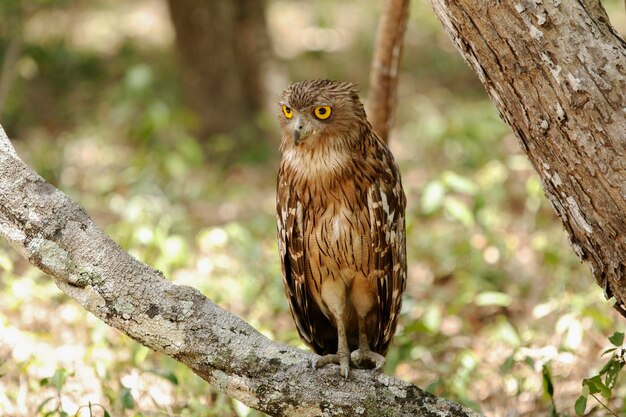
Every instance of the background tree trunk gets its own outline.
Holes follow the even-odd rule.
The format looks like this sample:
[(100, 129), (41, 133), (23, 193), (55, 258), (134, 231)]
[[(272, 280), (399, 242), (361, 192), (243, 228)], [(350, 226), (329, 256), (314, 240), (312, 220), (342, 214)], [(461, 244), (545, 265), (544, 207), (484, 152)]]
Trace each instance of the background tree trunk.
[(0, 115), (3, 114), (4, 107), (9, 95), (10, 90), (13, 84), (16, 73), (16, 62), (20, 59), (24, 45), (23, 31), (24, 19), (22, 7), (21, 3), (18, 2), (14, 3), (10, 3), (5, 7), (9, 9), (8, 13), (11, 19), (6, 19), (5, 35), (8, 40), (8, 45), (5, 51), (2, 51), (2, 64), (0, 68)]
[(605, 291), (607, 297), (615, 296), (617, 310), (626, 315), (626, 44), (611, 26), (606, 13), (599, 0), (555, 1), (520, 1), (506, 0), (493, 2), (429, 0), (462, 55), (478, 75), (505, 122), (512, 128), (543, 183), (545, 192), (570, 236), (572, 247), (581, 259), (588, 262), (597, 282)]
[(200, 136), (206, 139), (217, 133), (235, 133), (244, 126), (252, 122), (256, 113), (262, 108), (264, 96), (262, 77), (263, 57), (268, 50), (269, 40), (266, 30), (265, 17), (265, 2), (256, 0), (168, 0), (170, 13), (175, 30), (177, 50), (180, 60), (184, 92), (189, 103), (200, 118)]
[(384, 12), (380, 19), (370, 74), (370, 93), (368, 99), (368, 114), (373, 128), (384, 142), (388, 142), (389, 132), (394, 121), (393, 112), (396, 106), (398, 76), (405, 31), (408, 18), (409, 0), (387, 0)]

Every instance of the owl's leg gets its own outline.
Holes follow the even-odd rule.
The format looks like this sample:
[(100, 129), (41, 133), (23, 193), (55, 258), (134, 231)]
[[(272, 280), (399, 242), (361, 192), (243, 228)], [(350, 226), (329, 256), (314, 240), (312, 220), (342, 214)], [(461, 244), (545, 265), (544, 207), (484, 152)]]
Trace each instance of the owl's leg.
[(381, 369), (384, 364), (385, 360), (384, 356), (372, 351), (369, 345), (366, 328), (366, 323), (365, 316), (358, 314), (359, 340), (359, 348), (351, 353), (351, 360), (357, 367), (362, 368), (364, 367), (376, 370)]
[(352, 362), (358, 367), (380, 369), (384, 363), (384, 356), (372, 351), (369, 344), (366, 318), (376, 305), (376, 298), (375, 289), (372, 284), (376, 280), (371, 280), (363, 275), (357, 275), (353, 282), (351, 292), (351, 300), (355, 310), (358, 320), (358, 327), (359, 345), (358, 349), (352, 352), (351, 357)]
[(338, 348), (336, 354), (329, 354), (321, 357), (314, 362), (314, 367), (318, 368), (332, 363), (339, 364), (340, 368), (340, 373), (344, 378), (348, 378), (350, 362), (350, 353), (348, 345), (345, 324), (345, 286), (342, 280), (336, 280), (330, 279), (322, 285), (321, 296), (336, 324), (338, 340)]
[(340, 318), (337, 325), (338, 341), (338, 349), (336, 354), (328, 354), (321, 357), (315, 361), (314, 366), (316, 369), (332, 363), (339, 364), (340, 368), (340, 374), (347, 379), (349, 372), (350, 356), (345, 329), (345, 326)]

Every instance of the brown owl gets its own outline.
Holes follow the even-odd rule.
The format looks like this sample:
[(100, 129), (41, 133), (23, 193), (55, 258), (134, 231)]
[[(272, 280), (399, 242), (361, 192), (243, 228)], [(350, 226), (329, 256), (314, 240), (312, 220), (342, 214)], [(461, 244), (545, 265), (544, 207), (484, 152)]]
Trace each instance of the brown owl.
[(308, 80), (291, 85), (280, 96), (281, 160), (277, 181), (277, 217), (279, 246), (285, 292), (301, 339), (321, 357), (313, 364), (317, 368), (333, 362), (340, 365), (340, 375), (348, 377), (350, 361), (356, 366), (380, 368), (395, 331), (406, 280), (405, 222), (404, 217), (406, 203), (398, 168), (390, 151), (373, 130), (367, 118), (354, 84), (327, 80)]

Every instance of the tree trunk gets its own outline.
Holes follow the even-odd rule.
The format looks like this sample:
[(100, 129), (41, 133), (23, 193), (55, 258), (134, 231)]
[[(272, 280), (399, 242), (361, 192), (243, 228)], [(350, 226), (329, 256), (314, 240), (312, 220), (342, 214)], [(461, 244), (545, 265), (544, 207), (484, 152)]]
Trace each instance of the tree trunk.
[(216, 133), (228, 133), (235, 134), (246, 125), (252, 123), (257, 112), (262, 109), (264, 94), (261, 70), (263, 65), (263, 54), (268, 50), (269, 40), (266, 32), (265, 19), (265, 2), (257, 0), (168, 0), (171, 18), (175, 29), (177, 50), (180, 60), (184, 93), (190, 105), (199, 116), (201, 137), (206, 139)]
[(433, 416), (450, 417), (479, 415), (461, 406), (433, 396), (415, 386), (378, 372), (352, 369), (348, 379), (343, 379), (334, 367), (314, 370), (310, 364), (315, 354), (269, 340), (238, 317), (220, 308), (191, 287), (173, 285), (159, 272), (133, 258), (105, 235), (78, 205), (31, 170), (19, 159), (4, 132), (0, 126), (0, 234), (27, 260), (54, 278), (56, 285), (94, 315), (148, 348), (168, 355), (183, 363), (219, 390), (251, 407), (274, 416)]
[(510, 0), (492, 1), (456, 0), (429, 0), (439, 18), (469, 65), (475, 70), (504, 121), (511, 127), (543, 183), (544, 189), (569, 235), (573, 249), (582, 260), (588, 262), (597, 282), (604, 290), (607, 297), (615, 296), (617, 310), (626, 317), (626, 44), (611, 26), (606, 13), (599, 0)]
[(393, 114), (396, 104), (398, 76), (405, 31), (408, 18), (409, 0), (387, 0), (383, 14), (380, 19), (370, 74), (370, 93), (368, 98), (369, 116), (373, 129), (381, 138), (384, 142), (388, 143), (388, 136), (394, 119)]

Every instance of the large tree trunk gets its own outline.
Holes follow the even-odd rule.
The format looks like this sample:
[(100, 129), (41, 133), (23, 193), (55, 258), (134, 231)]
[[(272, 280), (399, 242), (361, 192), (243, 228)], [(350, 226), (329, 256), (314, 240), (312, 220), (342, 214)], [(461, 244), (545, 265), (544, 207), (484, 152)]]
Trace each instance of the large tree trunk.
[(265, 1), (255, 0), (168, 0), (171, 17), (175, 28), (177, 51), (180, 58), (183, 86), (188, 101), (200, 118), (200, 134), (205, 139), (216, 133), (234, 133), (254, 120), (254, 115), (262, 108), (264, 95), (261, 71), (264, 55), (268, 50), (269, 41), (266, 31), (264, 12)]
[(511, 0), (491, 1), (459, 0), (429, 0), (463, 57), (477, 73), (505, 122), (512, 128), (543, 183), (545, 192), (570, 236), (572, 247), (581, 259), (588, 262), (597, 282), (605, 291), (607, 297), (615, 296), (617, 310), (626, 315), (626, 44), (611, 26), (599, 0)]
[(315, 354), (269, 340), (239, 318), (220, 308), (191, 287), (173, 285), (159, 272), (133, 258), (105, 235), (78, 205), (31, 170), (19, 159), (4, 132), (0, 126), (0, 234), (23, 256), (54, 279), (59, 288), (100, 319), (147, 347), (177, 359), (221, 391), (251, 407), (274, 416), (433, 416), (450, 417), (479, 415), (461, 406), (433, 396), (415, 386), (378, 372), (352, 369), (348, 380), (341, 377), (336, 368), (314, 369), (310, 366)]

